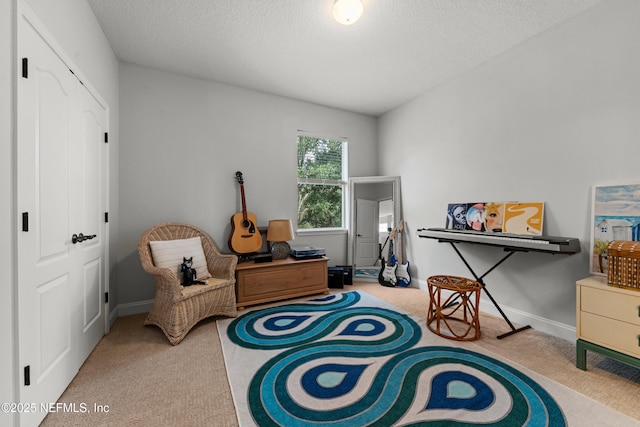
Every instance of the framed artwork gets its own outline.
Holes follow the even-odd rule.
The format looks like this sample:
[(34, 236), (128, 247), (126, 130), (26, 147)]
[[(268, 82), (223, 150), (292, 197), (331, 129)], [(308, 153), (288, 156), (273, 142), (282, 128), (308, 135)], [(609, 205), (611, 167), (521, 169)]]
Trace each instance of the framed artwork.
[(448, 229), (461, 230), (465, 230), (467, 226), (466, 218), (467, 216), (467, 203), (452, 203), (448, 204), (447, 211), (447, 216), (445, 228)]
[(480, 231), (485, 231), (484, 218), (484, 202), (475, 202), (473, 203), (468, 203), (467, 208), (466, 227), (467, 230)]
[(503, 231), (507, 233), (530, 235), (543, 235), (544, 202), (514, 203), (505, 203), (504, 216), (504, 222)]
[(640, 241), (640, 183), (599, 186), (593, 186), (591, 225), (590, 254), (590, 274), (607, 276), (608, 267), (607, 258), (607, 249), (610, 242), (614, 240)]
[(485, 222), (485, 203), (481, 202), (475, 202), (471, 203), (454, 203), (448, 204), (447, 211), (447, 218), (445, 226), (446, 229), (461, 230), (469, 230), (482, 232), (486, 231)]
[(514, 234), (529, 235), (542, 235), (544, 212), (544, 202), (493, 202), (481, 202), (449, 203), (447, 209), (446, 229), (475, 231), (477, 232), (498, 233), (502, 232)]
[(503, 232), (504, 211), (505, 203), (503, 202), (490, 202), (486, 203), (485, 202), (484, 211), (485, 232), (496, 233)]

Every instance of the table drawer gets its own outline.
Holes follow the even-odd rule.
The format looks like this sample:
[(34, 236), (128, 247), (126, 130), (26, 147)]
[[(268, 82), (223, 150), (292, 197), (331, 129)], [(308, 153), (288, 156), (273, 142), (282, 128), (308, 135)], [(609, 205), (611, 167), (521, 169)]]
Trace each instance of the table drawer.
[(619, 293), (612, 289), (600, 289), (583, 286), (581, 290), (580, 311), (589, 313), (623, 321), (631, 324), (640, 325), (640, 296), (637, 297)]
[(582, 312), (581, 316), (580, 329), (577, 337), (593, 343), (636, 357), (640, 357), (640, 326), (601, 316), (595, 315), (590, 313)]

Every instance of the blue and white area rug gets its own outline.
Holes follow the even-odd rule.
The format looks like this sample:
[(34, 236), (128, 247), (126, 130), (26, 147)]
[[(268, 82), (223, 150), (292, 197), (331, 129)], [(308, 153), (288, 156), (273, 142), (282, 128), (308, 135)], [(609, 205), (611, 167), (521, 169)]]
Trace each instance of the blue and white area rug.
[(422, 321), (403, 313), (398, 309), (363, 292), (348, 292), (317, 298), (303, 303), (287, 304), (247, 312), (234, 319), (224, 319), (217, 322), (238, 419), (241, 426), (407, 426), (411, 425), (460, 426), (637, 426), (638, 422), (595, 401), (533, 372), (493, 355), (471, 343), (459, 344), (430, 333)]

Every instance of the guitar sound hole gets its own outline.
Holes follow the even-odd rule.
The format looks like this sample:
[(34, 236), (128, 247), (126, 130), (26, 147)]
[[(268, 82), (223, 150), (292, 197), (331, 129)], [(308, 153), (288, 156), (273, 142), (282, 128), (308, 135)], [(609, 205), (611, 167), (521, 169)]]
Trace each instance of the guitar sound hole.
[(242, 224), (242, 228), (246, 229), (249, 233), (254, 234), (255, 234), (256, 230), (254, 223), (252, 221), (248, 220), (244, 221), (244, 219), (241, 224)]

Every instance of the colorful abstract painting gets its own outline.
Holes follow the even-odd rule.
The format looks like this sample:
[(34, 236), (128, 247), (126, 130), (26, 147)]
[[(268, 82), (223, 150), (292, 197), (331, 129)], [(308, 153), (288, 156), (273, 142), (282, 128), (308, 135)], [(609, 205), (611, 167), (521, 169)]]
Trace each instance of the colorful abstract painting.
[(544, 202), (510, 203), (505, 203), (504, 214), (504, 221), (503, 232), (508, 233), (526, 235), (543, 235), (543, 229), (544, 207)]

